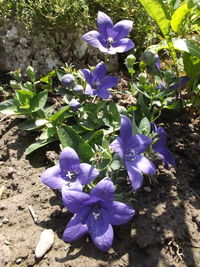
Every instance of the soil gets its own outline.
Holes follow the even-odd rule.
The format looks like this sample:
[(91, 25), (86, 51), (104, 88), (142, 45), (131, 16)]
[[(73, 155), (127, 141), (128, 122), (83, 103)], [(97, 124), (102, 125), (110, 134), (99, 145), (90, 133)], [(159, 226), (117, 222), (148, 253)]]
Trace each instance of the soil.
[[(53, 144), (32, 153), (29, 157), (25, 157), (24, 151), (35, 139), (36, 133), (22, 131), (16, 126), (23, 120), (14, 116), (8, 117), (0, 116), (0, 176), (0, 266), (50, 266), (55, 267), (60, 266), (73, 267), (77, 266), (84, 267), (122, 266), (141, 267), (200, 267), (200, 166), (199, 162), (200, 148), (199, 123), (200, 119), (196, 116), (191, 117), (186, 114), (176, 114), (172, 112), (163, 117), (161, 125), (165, 128), (169, 136), (168, 141), (168, 147), (174, 154), (177, 168), (164, 169), (163, 165), (159, 165), (158, 174), (152, 179), (145, 177), (144, 186), (133, 197), (137, 200), (132, 203), (136, 213), (132, 221), (125, 225), (114, 227), (115, 236), (112, 248), (106, 253), (100, 251), (93, 244), (89, 236), (85, 236), (78, 241), (70, 244), (62, 241), (61, 236), (68, 221), (71, 216), (62, 205), (59, 193), (50, 189), (42, 184), (39, 179), (40, 174), (48, 167), (53, 166), (54, 151), (58, 151), (58, 144)], [(35, 248), (41, 232), (49, 227), (55, 232), (55, 242), (50, 251), (40, 260), (35, 260)], [(35, 222), (32, 217), (29, 210), (30, 205), (38, 218)]]

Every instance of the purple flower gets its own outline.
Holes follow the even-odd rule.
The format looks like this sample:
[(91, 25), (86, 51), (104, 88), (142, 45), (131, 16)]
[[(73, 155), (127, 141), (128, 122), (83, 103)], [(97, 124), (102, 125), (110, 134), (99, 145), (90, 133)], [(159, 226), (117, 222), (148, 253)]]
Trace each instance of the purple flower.
[(90, 95), (97, 95), (102, 98), (106, 98), (105, 99), (110, 97), (110, 93), (107, 88), (111, 88), (115, 86), (119, 80), (119, 78), (114, 76), (106, 76), (107, 69), (106, 71), (106, 66), (103, 62), (99, 62), (101, 63), (98, 63), (93, 71), (86, 69), (81, 70), (82, 73), (84, 77), (87, 82), (85, 93), (85, 94)]
[(176, 78), (174, 79), (174, 83), (169, 86), (169, 90), (170, 89), (176, 90), (180, 88), (184, 88), (187, 84), (190, 79), (190, 78), (186, 76), (181, 76), (183, 77)]
[(68, 147), (65, 147), (60, 154), (59, 165), (54, 166), (47, 169), (41, 176), (41, 181), (46, 185), (53, 189), (60, 189), (64, 186), (65, 190), (76, 190), (80, 191), (82, 190), (82, 186), (84, 186), (89, 183), (99, 175), (99, 171), (97, 169), (86, 163), (80, 163), (80, 160), (77, 154), (72, 148)]
[(72, 99), (69, 103), (70, 109), (75, 112), (79, 109), (81, 105), (80, 105), (79, 101), (75, 100), (77, 99)]
[(133, 41), (128, 38), (124, 38), (130, 33), (132, 26), (133, 22), (129, 20), (123, 20), (113, 25), (111, 18), (104, 13), (99, 11), (98, 14), (97, 22), (98, 26), (98, 31), (93, 30), (83, 35), (82, 39), (88, 43), (92, 46), (97, 48), (102, 52), (106, 54), (111, 54), (122, 53), (131, 49), (135, 46), (134, 45)]
[(126, 167), (132, 186), (134, 191), (141, 187), (143, 181), (143, 177), (142, 173), (149, 174), (156, 174), (156, 169), (153, 163), (145, 157), (141, 155), (148, 147), (152, 141), (149, 137), (142, 134), (137, 134), (133, 136), (132, 133), (132, 125), (130, 119), (123, 115), (121, 115), (121, 121), (120, 136), (115, 139), (109, 147), (116, 152), (120, 157)]
[(172, 154), (166, 146), (167, 138), (167, 134), (163, 128), (161, 127), (157, 127), (155, 123), (151, 123), (152, 129), (154, 133), (155, 131), (158, 135), (158, 139), (152, 146), (153, 149), (156, 153), (157, 151), (157, 156), (161, 159), (162, 159), (165, 165), (165, 168), (169, 168), (169, 165), (167, 164), (170, 164), (175, 167), (175, 164), (174, 159)]
[(66, 75), (62, 76), (61, 81), (63, 87), (67, 87), (68, 88), (72, 86), (74, 84), (75, 80), (74, 76), (71, 74), (64, 74)]
[(113, 230), (112, 225), (120, 225), (128, 222), (133, 216), (135, 212), (131, 207), (123, 203), (117, 201), (113, 201), (114, 197), (114, 186), (110, 178), (104, 178), (94, 187), (89, 195), (85, 193), (81, 192), (73, 191), (67, 192), (62, 189), (62, 195), (63, 201), (65, 205), (70, 212), (74, 213), (74, 215), (68, 223), (63, 234), (62, 239), (67, 242), (75, 241), (81, 237), (88, 232), (89, 232), (94, 243), (100, 250), (107, 251), (111, 247), (113, 239)]

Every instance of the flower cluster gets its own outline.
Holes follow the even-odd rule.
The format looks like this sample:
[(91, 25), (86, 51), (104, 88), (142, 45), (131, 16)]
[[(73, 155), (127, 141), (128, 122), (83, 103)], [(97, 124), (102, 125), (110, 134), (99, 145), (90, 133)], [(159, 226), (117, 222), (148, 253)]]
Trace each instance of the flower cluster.
[[(64, 241), (68, 242), (75, 241), (87, 233), (89, 233), (96, 247), (106, 252), (112, 246), (113, 238), (113, 230), (112, 226), (124, 224), (131, 220), (135, 213), (134, 209), (128, 205), (114, 200), (115, 187), (112, 181), (108, 176), (113, 177), (110, 169), (105, 174), (101, 175), (101, 170), (87, 163), (82, 163), (76, 151), (70, 147), (65, 147), (61, 152), (58, 165), (48, 168), (41, 176), (41, 181), (50, 188), (60, 190), (63, 202), (68, 211), (74, 214), (67, 224), (62, 237)], [(134, 194), (142, 185), (143, 181), (143, 174), (152, 175), (156, 173), (156, 168), (149, 155), (153, 155), (163, 160), (166, 168), (170, 165), (175, 166), (174, 160), (172, 154), (166, 146), (167, 135), (162, 127), (157, 127), (155, 123), (151, 123), (147, 120), (149, 124), (149, 136), (144, 134), (142, 130), (138, 130), (137, 133), (133, 132), (132, 123), (128, 116), (120, 115), (116, 107), (110, 106), (107, 112), (114, 113), (112, 121), (117, 114), (120, 121), (120, 127), (119, 136), (115, 136), (115, 138), (109, 146), (107, 152), (113, 160), (112, 153), (116, 153), (120, 162), (120, 167), (124, 166), (128, 174)], [(114, 25), (111, 19), (104, 12), (99, 12), (97, 21), (98, 27), (98, 31), (91, 31), (85, 34), (82, 39), (105, 54), (110, 54), (121, 53), (129, 50), (134, 47), (133, 41), (126, 37), (130, 33), (132, 26), (132, 22), (128, 20), (124, 20), (119, 22)], [(77, 83), (73, 75), (68, 73), (61, 78), (62, 87), (73, 90), (75, 94), (81, 96), (81, 92), (84, 91), (84, 97), (88, 95), (108, 99), (111, 95), (109, 89), (115, 86), (119, 80), (117, 76), (107, 75), (106, 65), (100, 61), (95, 68), (81, 70), (82, 80), (84, 79), (85, 90), (82, 85)], [(142, 60), (146, 64), (149, 73), (156, 73), (160, 72), (160, 64), (159, 57), (148, 51), (142, 55)], [(70, 98), (67, 102), (73, 112), (74, 111), (78, 118), (78, 110), (81, 105), (79, 100)], [(93, 139), (98, 141), (100, 131), (96, 132), (89, 141), (84, 143), (85, 148)], [(75, 132), (72, 143), (83, 139)], [(67, 137), (74, 132), (73, 127), (68, 127)], [(84, 136), (86, 126), (84, 129), (81, 124), (76, 129), (81, 130)], [(84, 111), (80, 117), (88, 118)], [(90, 113), (93, 113), (94, 109), (89, 109)], [(106, 167), (111, 167), (112, 161)], [(112, 134), (115, 134), (116, 130), (112, 130)], [(135, 61), (133, 56), (131, 62)], [(95, 144), (95, 149), (99, 147)], [(132, 68), (130, 61), (129, 67)], [(119, 120), (116, 125), (119, 126)], [(90, 126), (89, 130), (93, 131)]]

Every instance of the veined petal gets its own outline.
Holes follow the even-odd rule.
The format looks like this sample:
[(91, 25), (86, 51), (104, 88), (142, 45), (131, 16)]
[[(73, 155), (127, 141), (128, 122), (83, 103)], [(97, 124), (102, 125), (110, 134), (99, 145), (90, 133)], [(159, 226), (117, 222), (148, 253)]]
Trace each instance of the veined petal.
[(126, 141), (129, 140), (132, 136), (132, 125), (131, 120), (127, 117), (123, 115), (120, 116), (121, 120), (120, 132), (120, 136), (124, 143), (128, 142)]
[(79, 169), (78, 174), (76, 178), (76, 179), (80, 181), (80, 183), (84, 186), (92, 181), (99, 175), (99, 171), (97, 169), (86, 163), (82, 163), (79, 165)]
[(124, 164), (126, 164), (126, 166), (129, 177), (130, 180), (132, 185), (133, 191), (135, 191), (140, 188), (143, 182), (143, 176), (140, 170), (137, 169), (133, 164), (133, 162), (128, 162), (128, 161)]
[(110, 47), (112, 48), (107, 49), (109, 48), (101, 46), (100, 48), (99, 46), (99, 50), (104, 53), (106, 54), (113, 55), (117, 53), (116, 48)]
[(102, 179), (92, 190), (90, 194), (92, 196), (103, 199), (104, 201), (109, 202), (113, 201), (115, 188), (114, 189), (114, 184), (112, 182), (110, 178), (106, 177), (107, 178)]
[(113, 39), (116, 41), (118, 41), (123, 38), (127, 36), (130, 32), (132, 28), (133, 22), (129, 20), (123, 20), (119, 22), (114, 25), (113, 30), (115, 32), (115, 36), (113, 36)]
[(111, 149), (118, 154), (122, 161), (124, 161), (124, 144), (121, 137), (117, 137), (110, 145), (109, 148), (110, 146), (110, 150)]
[(82, 36), (82, 39), (89, 44), (94, 47), (99, 48), (100, 45), (101, 47), (101, 44), (99, 40), (100, 35), (98, 31), (91, 31), (87, 33)]
[(112, 244), (113, 240), (113, 230), (111, 225), (108, 221), (106, 217), (105, 219), (102, 213), (98, 219), (95, 219), (95, 218), (91, 212), (86, 222), (87, 226), (88, 226), (88, 230), (94, 243), (99, 249), (104, 251), (108, 251)]
[(134, 161), (134, 163), (135, 167), (141, 171), (142, 172), (146, 174), (155, 174), (156, 172), (156, 168), (154, 164), (149, 160), (143, 156), (139, 155), (138, 155)]
[(42, 180), (40, 181), (49, 187), (53, 189), (58, 189), (62, 188), (62, 187), (66, 182), (67, 181), (63, 179), (61, 175), (61, 171), (60, 166), (54, 166), (49, 168), (41, 175), (40, 180)]
[(84, 202), (88, 201), (90, 198), (91, 197), (87, 194), (82, 192), (66, 190), (62, 188), (61, 192), (62, 194), (62, 199), (64, 203), (64, 204), (70, 212), (74, 213), (78, 213), (84, 206)]
[(125, 145), (127, 150), (127, 148), (133, 148), (136, 152), (140, 154), (141, 153), (145, 151), (152, 142), (151, 138), (145, 135), (141, 134), (137, 134), (135, 135), (128, 139), (128, 140)]
[(95, 90), (93, 94), (96, 95), (97, 95), (102, 98), (104, 99), (108, 99), (109, 98), (111, 94), (110, 93), (107, 89), (97, 89), (99, 90)]
[(119, 79), (118, 77), (114, 76), (107, 76), (101, 80), (100, 89), (108, 89), (113, 87), (118, 83)]
[(100, 11), (98, 13), (97, 23), (99, 32), (106, 40), (110, 35), (110, 31), (111, 31), (113, 27), (113, 23), (110, 17), (104, 13)]
[(61, 170), (63, 171), (67, 170), (72, 171), (76, 171), (80, 163), (79, 157), (78, 156), (75, 150), (69, 147), (67, 147), (63, 149), (60, 155), (60, 157), (59, 161)]
[(89, 208), (83, 208), (79, 213), (74, 215), (70, 220), (67, 225), (64, 231), (62, 238), (65, 242), (69, 242), (74, 241), (78, 239), (88, 232), (88, 228), (86, 224), (82, 224), (82, 221), (86, 221), (87, 218), (90, 210)]
[(92, 79), (92, 75), (91, 71), (87, 69), (83, 69), (82, 71), (81, 69), (81, 72), (85, 79), (88, 83), (91, 83)]
[(101, 62), (97, 64), (93, 72), (93, 79), (96, 81), (97, 78), (100, 80), (104, 78), (107, 72), (106, 67), (106, 65), (102, 62)]
[(87, 84), (86, 87), (85, 92), (83, 92), (87, 95), (93, 95), (94, 93), (94, 92), (91, 86), (89, 85), (91, 84)]
[(113, 48), (115, 48), (117, 53), (122, 53), (127, 51), (131, 49), (135, 46), (134, 42), (132, 40), (128, 38), (124, 38), (120, 40), (115, 42), (113, 45)]
[(109, 220), (112, 225), (119, 225), (127, 223), (133, 217), (135, 213), (135, 210), (134, 210), (128, 205), (121, 202), (115, 201), (113, 203), (112, 211), (110, 212), (110, 216)]

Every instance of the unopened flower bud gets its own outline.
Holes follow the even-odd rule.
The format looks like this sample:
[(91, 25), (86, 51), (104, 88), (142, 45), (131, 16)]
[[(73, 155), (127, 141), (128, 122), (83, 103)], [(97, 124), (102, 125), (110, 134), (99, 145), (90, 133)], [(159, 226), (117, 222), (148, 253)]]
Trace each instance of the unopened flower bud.
[(65, 74), (61, 79), (62, 86), (64, 87), (68, 87), (68, 88), (72, 86), (74, 84), (75, 80), (74, 76), (71, 74)]

